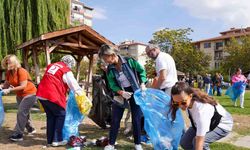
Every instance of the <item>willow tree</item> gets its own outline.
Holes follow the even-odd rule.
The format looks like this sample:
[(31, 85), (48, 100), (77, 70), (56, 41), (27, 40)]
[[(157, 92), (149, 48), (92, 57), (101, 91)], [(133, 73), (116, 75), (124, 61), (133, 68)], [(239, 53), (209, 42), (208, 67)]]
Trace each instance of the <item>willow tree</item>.
[(0, 43), (0, 59), (6, 55), (6, 54), (11, 53), (17, 54), (14, 47), (22, 43), (40, 35), (41, 34), (57, 30), (66, 28), (70, 25), (68, 24), (69, 12), (69, 0), (0, 0)]

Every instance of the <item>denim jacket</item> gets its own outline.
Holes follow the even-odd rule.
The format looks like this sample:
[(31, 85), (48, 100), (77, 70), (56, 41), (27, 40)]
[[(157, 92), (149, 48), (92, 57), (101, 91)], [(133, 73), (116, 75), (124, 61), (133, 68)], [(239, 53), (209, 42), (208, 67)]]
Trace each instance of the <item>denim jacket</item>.
[[(118, 56), (122, 63), (122, 70), (124, 74), (127, 78), (130, 83), (132, 88), (134, 92), (138, 89), (140, 88), (140, 83), (144, 83), (147, 82), (146, 75), (146, 73), (143, 67), (135, 60), (133, 58), (123, 57), (119, 55)], [(124, 90), (121, 85), (120, 81), (118, 80), (119, 76), (119, 72), (116, 69), (114, 64), (112, 64), (108, 66), (107, 78), (109, 83), (109, 85), (113, 92), (115, 92), (116, 95), (118, 90)]]

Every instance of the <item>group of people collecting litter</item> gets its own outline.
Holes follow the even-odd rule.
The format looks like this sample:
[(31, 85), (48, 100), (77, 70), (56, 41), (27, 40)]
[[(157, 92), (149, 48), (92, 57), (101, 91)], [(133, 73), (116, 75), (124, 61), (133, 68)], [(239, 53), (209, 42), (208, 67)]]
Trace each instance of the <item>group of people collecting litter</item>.
[[(6, 69), (6, 81), (1, 86), (3, 93), (7, 94), (11, 92), (15, 92), (18, 106), (17, 121), (13, 134), (9, 138), (14, 141), (22, 141), (25, 128), (28, 133), (34, 133), (35, 129), (32, 125), (30, 119), (30, 110), (37, 98), (43, 106), (46, 113), (47, 121), (47, 144), (54, 146), (66, 145), (67, 141), (63, 141), (62, 130), (65, 118), (66, 96), (69, 89), (77, 95), (83, 94), (81, 88), (74, 77), (71, 70), (75, 65), (75, 61), (73, 57), (69, 55), (62, 57), (61, 61), (48, 65), (43, 77), (37, 89), (31, 81), (29, 73), (21, 66), (19, 61), (15, 55), (8, 55), (2, 61), (2, 67)], [(226, 136), (232, 131), (233, 123), (232, 117), (215, 99), (199, 89), (191, 88), (184, 82), (178, 82), (177, 77), (177, 73), (174, 59), (169, 54), (160, 51), (160, 48), (154, 44), (149, 44), (145, 51), (147, 56), (155, 60), (155, 67), (157, 75), (155, 84), (152, 88), (158, 89), (164, 92), (171, 97), (169, 106), (171, 111), (169, 112), (174, 122), (176, 115), (176, 111), (180, 109), (187, 113), (190, 119), (191, 125), (184, 130), (180, 142), (180, 146), (184, 149), (194, 149), (199, 150), (204, 149), (208, 150), (210, 144)], [(109, 133), (109, 144), (103, 148), (106, 150), (114, 150), (117, 136), (120, 127), (120, 123), (125, 109), (129, 106), (132, 116), (132, 123), (134, 142), (136, 150), (142, 150), (141, 139), (141, 119), (143, 116), (140, 106), (136, 104), (133, 93), (139, 89), (143, 92), (147, 92), (146, 84), (147, 84), (146, 72), (143, 66), (139, 64), (136, 60), (130, 57), (124, 57), (118, 54), (118, 50), (108, 45), (101, 45), (98, 55), (100, 59), (107, 64), (106, 76), (109, 87), (112, 91), (115, 99), (123, 99), (123, 104), (115, 100), (112, 104), (111, 126)]]

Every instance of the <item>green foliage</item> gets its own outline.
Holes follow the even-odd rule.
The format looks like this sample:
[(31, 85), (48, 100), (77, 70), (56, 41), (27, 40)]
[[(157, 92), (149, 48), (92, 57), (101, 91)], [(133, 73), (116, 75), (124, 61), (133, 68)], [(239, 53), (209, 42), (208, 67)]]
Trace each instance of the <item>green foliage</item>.
[(191, 42), (191, 39), (187, 37), (189, 36), (192, 31), (190, 28), (184, 29), (171, 30), (166, 28), (156, 32), (153, 34), (153, 38), (151, 41), (152, 43), (156, 43), (160, 46), (161, 50), (162, 51), (170, 53), (173, 57), (176, 63), (177, 70), (182, 71), (182, 72), (192, 74), (190, 75), (203, 74), (208, 70), (209, 62), (212, 58), (204, 53), (204, 52), (196, 50), (193, 46)]
[(250, 70), (250, 48), (250, 38), (249, 36), (245, 36), (240, 38), (239, 39), (233, 38), (227, 43), (225, 48), (225, 52), (229, 54), (229, 56), (225, 57), (222, 64), (223, 71), (228, 73), (233, 74), (239, 66), (243, 71), (243, 72), (248, 71)]
[(41, 34), (61, 29), (68, 27), (68, 23), (67, 23), (69, 16), (69, 0), (0, 0), (0, 40), (1, 38), (0, 45), (0, 59), (6, 55), (11, 53), (16, 55), (15, 47), (18, 45), (35, 37), (37, 37)]
[(145, 67), (144, 65), (147, 74), (147, 78), (149, 79), (153, 79), (156, 75), (155, 66), (154, 60), (153, 59), (150, 59), (146, 60), (146, 62)]

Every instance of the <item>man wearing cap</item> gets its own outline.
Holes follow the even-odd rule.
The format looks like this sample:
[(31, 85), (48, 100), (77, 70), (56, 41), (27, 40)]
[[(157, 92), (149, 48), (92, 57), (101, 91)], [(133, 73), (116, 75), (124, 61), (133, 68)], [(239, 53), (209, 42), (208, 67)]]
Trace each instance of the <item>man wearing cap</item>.
[(46, 113), (47, 121), (47, 144), (54, 146), (66, 145), (68, 141), (63, 141), (63, 137), (62, 132), (63, 127), (66, 113), (65, 111), (66, 105), (66, 96), (68, 89), (71, 89), (75, 94), (80, 95), (82, 94), (82, 90), (75, 78), (71, 70), (76, 64), (75, 59), (71, 55), (67, 55), (62, 57), (60, 62), (58, 62), (48, 65), (45, 73), (40, 83), (36, 94), (44, 109)]
[(154, 88), (163, 90), (164, 92), (170, 96), (172, 85), (173, 87), (178, 80), (177, 77), (177, 72), (175, 62), (173, 58), (168, 54), (164, 52), (161, 52), (159, 47), (155, 44), (150, 44), (145, 48), (147, 56), (155, 60), (156, 73), (157, 73), (158, 80)]

